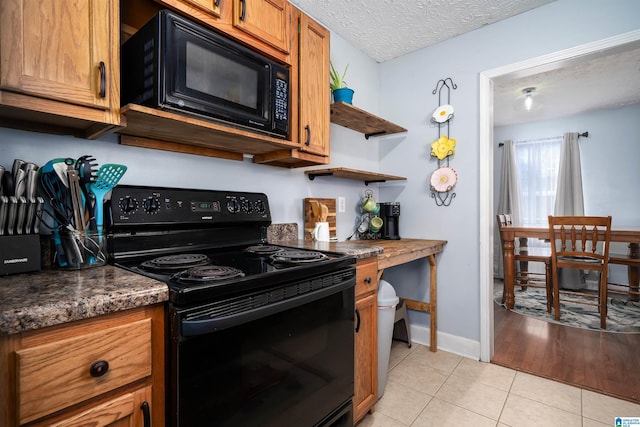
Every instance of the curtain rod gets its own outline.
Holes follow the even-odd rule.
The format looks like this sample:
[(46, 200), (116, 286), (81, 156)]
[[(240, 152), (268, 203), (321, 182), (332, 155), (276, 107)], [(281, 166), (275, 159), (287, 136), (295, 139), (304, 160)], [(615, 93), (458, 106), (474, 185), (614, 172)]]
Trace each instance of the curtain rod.
[[(587, 131), (581, 133), (580, 134), (579, 132), (578, 137), (585, 137), (585, 138), (589, 136), (589, 132)], [(501, 142), (497, 145), (500, 147), (503, 147), (505, 143)]]

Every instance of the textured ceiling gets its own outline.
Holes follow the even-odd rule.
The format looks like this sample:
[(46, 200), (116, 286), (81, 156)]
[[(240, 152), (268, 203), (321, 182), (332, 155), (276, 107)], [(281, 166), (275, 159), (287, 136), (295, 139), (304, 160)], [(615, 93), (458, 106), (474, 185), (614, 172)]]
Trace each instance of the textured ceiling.
[[(289, 0), (377, 62), (383, 62), (541, 6), (555, 0), (299, 0)], [(614, 108), (640, 103), (640, 42), (633, 46), (601, 52), (570, 63), (561, 63), (543, 70), (529, 70), (516, 76), (507, 76), (494, 80), (494, 124), (499, 126), (560, 117), (601, 109)], [(544, 106), (541, 110), (524, 114), (515, 111), (513, 103), (525, 87), (534, 87), (544, 100)]]
[(290, 0), (296, 5), (355, 46), (376, 61), (383, 62), (422, 48), (538, 7), (554, 0), (359, 0), (355, 1), (335, 0)]
[[(509, 76), (494, 80), (494, 124), (497, 126), (549, 119), (604, 109), (617, 108), (640, 103), (640, 43), (636, 42), (620, 48), (605, 50), (566, 64), (557, 64), (555, 69), (538, 72), (529, 69), (527, 75), (520, 77)], [(522, 112), (514, 109), (514, 101), (522, 94), (522, 90), (529, 87), (535, 87), (543, 106), (537, 111)]]

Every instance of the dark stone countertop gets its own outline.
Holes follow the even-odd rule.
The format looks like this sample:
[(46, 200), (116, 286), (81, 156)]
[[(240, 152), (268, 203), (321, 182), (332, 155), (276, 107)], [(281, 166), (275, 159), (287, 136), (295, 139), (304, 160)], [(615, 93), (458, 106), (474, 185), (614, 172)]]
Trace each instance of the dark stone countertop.
[(168, 300), (168, 287), (162, 282), (129, 272), (117, 267), (108, 265), (75, 271), (49, 270), (34, 273), (0, 277), (0, 335), (12, 334), (41, 328), (163, 302)]
[(363, 259), (378, 255), (383, 252), (383, 248), (375, 245), (360, 244), (348, 241), (340, 242), (318, 242), (307, 240), (274, 240), (269, 243), (280, 245), (325, 251), (342, 253), (356, 256), (357, 259)]
[[(168, 301), (168, 288), (163, 282), (148, 278), (113, 266), (108, 265), (82, 270), (73, 271), (55, 270), (44, 270), (40, 272), (0, 277), (0, 335), (13, 334), (42, 328)], [(355, 256), (360, 259), (376, 256), (384, 251), (381, 247), (350, 242), (318, 242), (294, 239), (297, 234), (297, 224), (283, 224), (272, 228), (270, 236), (270, 243), (287, 246), (343, 253)]]

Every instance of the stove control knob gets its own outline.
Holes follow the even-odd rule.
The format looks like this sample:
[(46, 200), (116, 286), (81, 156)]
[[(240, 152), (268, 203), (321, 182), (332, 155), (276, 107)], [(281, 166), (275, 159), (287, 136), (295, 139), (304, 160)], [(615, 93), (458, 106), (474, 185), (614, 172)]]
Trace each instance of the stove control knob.
[(258, 199), (255, 203), (255, 207), (257, 212), (260, 214), (265, 214), (266, 212), (266, 207), (263, 200), (262, 199)]
[(123, 212), (127, 214), (134, 212), (138, 207), (138, 202), (130, 196), (124, 196), (126, 197), (120, 199), (119, 204), (120, 207)]
[(240, 206), (237, 200), (235, 199), (229, 199), (227, 202), (227, 210), (231, 213), (238, 213), (240, 209)]
[(243, 213), (249, 214), (253, 213), (253, 206), (250, 201), (246, 199), (242, 199), (241, 202), (241, 209)]
[(145, 199), (143, 203), (143, 207), (146, 212), (150, 214), (157, 214), (160, 208), (160, 204), (158, 198), (151, 196), (149, 196), (149, 197)]

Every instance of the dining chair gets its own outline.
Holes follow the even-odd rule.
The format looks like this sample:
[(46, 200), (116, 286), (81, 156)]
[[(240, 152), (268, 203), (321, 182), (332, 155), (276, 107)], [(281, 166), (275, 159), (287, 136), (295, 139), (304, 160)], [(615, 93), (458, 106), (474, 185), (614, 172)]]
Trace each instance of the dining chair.
[[(600, 329), (606, 329), (607, 304), (607, 282), (609, 258), (609, 248), (612, 216), (603, 217), (595, 216), (548, 216), (552, 261), (554, 315), (556, 320), (560, 320), (560, 294), (568, 296), (583, 296), (584, 300), (569, 299), (563, 298), (562, 300), (597, 306), (600, 314)], [(597, 295), (587, 289), (582, 290), (560, 291), (561, 285), (558, 279), (558, 272), (560, 268), (565, 268), (599, 272), (599, 277)]]
[[(514, 261), (515, 265), (514, 286), (519, 285), (524, 291), (529, 287), (546, 289), (546, 302), (547, 312), (551, 312), (553, 297), (552, 286), (551, 263), (551, 252), (550, 247), (528, 247), (527, 243), (527, 239), (520, 239), (519, 244), (514, 250)], [(498, 229), (502, 242), (502, 234), (501, 232), (504, 227), (513, 225), (511, 214), (496, 214)], [(536, 262), (544, 264), (544, 273), (530, 271), (529, 266), (529, 262)], [(505, 303), (505, 283), (503, 287), (502, 305)]]

